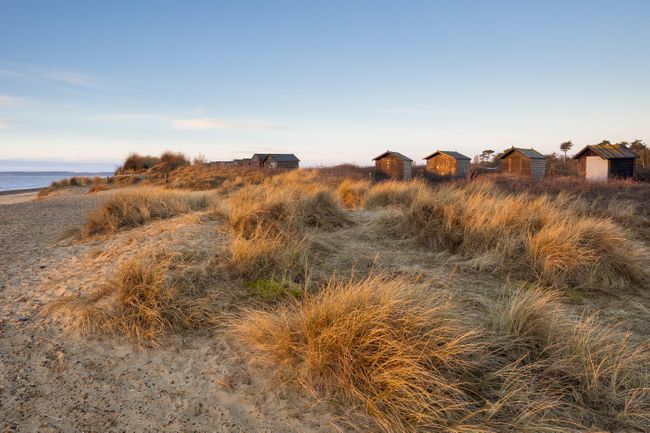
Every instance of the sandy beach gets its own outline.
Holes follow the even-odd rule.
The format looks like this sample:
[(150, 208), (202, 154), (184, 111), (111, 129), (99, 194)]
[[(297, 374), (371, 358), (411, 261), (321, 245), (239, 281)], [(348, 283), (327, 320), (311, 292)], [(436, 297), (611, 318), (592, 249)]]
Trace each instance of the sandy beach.
[[(120, 234), (103, 246), (100, 241), (82, 244), (60, 239), (70, 228), (78, 225), (87, 211), (95, 206), (100, 196), (76, 192), (33, 201), (34, 193), (8, 195), (1, 197), (0, 214), (0, 348), (0, 431), (38, 432), (81, 431), (199, 431), (254, 432), (333, 431), (328, 414), (304, 399), (288, 394), (279, 399), (267, 392), (270, 385), (261, 377), (251, 377), (242, 366), (229, 344), (218, 336), (176, 337), (160, 348), (142, 349), (122, 339), (86, 339), (67, 333), (55, 322), (41, 314), (42, 307), (57, 296), (93, 286), (101, 273), (111, 269), (106, 266), (120, 246), (170, 241), (175, 233), (156, 225)], [(180, 220), (177, 227), (188, 226), (187, 230), (204, 230)]]

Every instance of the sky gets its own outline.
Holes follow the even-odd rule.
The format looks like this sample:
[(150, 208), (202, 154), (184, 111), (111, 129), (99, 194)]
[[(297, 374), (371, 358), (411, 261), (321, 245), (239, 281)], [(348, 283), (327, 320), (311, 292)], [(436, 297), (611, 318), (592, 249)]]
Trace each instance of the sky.
[(650, 1), (480, 1), (362, 1), (112, 1), (108, 2), (0, 0), (0, 169), (112, 169), (130, 152), (158, 154), (167, 149), (218, 161), (249, 156), (255, 152), (295, 153), (306, 166), (347, 162), (369, 165), (373, 157), (390, 148), (418, 161), (435, 150), (456, 150), (472, 157), (485, 149), (502, 150), (510, 146), (533, 147), (544, 153), (559, 152), (559, 143), (572, 139), (576, 151), (586, 144), (650, 138)]

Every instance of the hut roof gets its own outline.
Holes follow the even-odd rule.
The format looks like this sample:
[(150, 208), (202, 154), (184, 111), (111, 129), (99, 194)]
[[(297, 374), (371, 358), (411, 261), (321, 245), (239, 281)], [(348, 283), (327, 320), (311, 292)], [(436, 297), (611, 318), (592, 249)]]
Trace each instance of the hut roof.
[(267, 157), (272, 159), (278, 162), (290, 162), (299, 161), (299, 159), (293, 154), (268, 154)]
[(282, 162), (301, 161), (293, 154), (267, 154), (255, 153), (250, 159), (256, 158), (263, 161), (270, 157), (274, 160), (278, 162)]
[(525, 157), (531, 159), (546, 159), (545, 156), (533, 149), (511, 147), (511, 148), (504, 151), (501, 154), (497, 155), (496, 159), (502, 159), (516, 151), (520, 153)]
[(413, 160), (398, 152), (391, 151), (387, 150), (387, 151), (376, 157), (372, 159), (374, 160), (378, 160), (384, 158), (384, 157), (389, 155), (394, 156), (401, 159), (405, 161), (413, 161)]
[(453, 158), (457, 160), (470, 160), (472, 159), (458, 152), (454, 151), (449, 151), (437, 150), (437, 151), (426, 157), (423, 159), (427, 160), (439, 154), (444, 154)]
[(590, 149), (599, 156), (605, 159), (621, 159), (636, 158), (639, 156), (633, 151), (622, 144), (598, 144), (594, 145), (587, 145), (572, 158), (577, 159), (589, 149)]

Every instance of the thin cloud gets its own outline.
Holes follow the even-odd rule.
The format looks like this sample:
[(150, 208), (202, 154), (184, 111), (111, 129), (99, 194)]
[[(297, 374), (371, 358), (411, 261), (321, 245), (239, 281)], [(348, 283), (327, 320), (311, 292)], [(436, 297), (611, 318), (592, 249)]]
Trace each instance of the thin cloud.
[(4, 120), (0, 119), (0, 129), (7, 129), (11, 127), (11, 122), (7, 121), (9, 120)]
[(115, 113), (109, 113), (93, 117), (92, 120), (119, 121), (131, 121), (154, 120), (162, 120), (166, 119), (166, 116), (158, 113), (143, 113), (121, 112)]
[(377, 113), (386, 114), (429, 114), (433, 111), (429, 109), (417, 108), (411, 108), (403, 107), (405, 108), (383, 109), (377, 110)]
[(97, 81), (91, 77), (87, 75), (76, 72), (59, 70), (51, 70), (44, 74), (45, 77), (52, 80), (83, 87), (97, 87)]
[(262, 120), (228, 120), (213, 118), (193, 118), (189, 119), (175, 119), (170, 122), (175, 129), (184, 130), (195, 130), (218, 129), (282, 129), (282, 127), (271, 122)]
[(8, 95), (2, 94), (0, 94), (0, 107), (13, 107), (21, 105), (25, 103), (25, 99)]

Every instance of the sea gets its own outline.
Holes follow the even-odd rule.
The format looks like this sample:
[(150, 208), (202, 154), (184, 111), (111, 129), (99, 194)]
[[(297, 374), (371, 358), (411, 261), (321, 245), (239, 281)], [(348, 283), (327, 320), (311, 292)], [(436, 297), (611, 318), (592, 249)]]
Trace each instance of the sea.
[(40, 188), (48, 186), (53, 182), (65, 178), (76, 176), (92, 177), (96, 176), (105, 177), (113, 174), (106, 172), (100, 173), (72, 172), (62, 171), (58, 172), (48, 171), (36, 171), (32, 172), (22, 171), (14, 172), (0, 172), (0, 192), (7, 191)]

